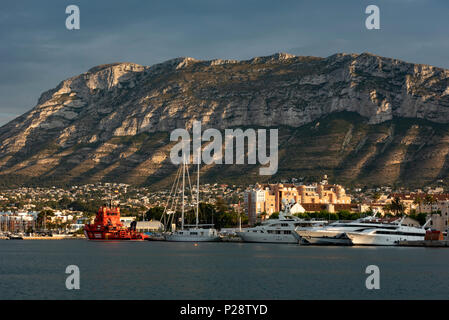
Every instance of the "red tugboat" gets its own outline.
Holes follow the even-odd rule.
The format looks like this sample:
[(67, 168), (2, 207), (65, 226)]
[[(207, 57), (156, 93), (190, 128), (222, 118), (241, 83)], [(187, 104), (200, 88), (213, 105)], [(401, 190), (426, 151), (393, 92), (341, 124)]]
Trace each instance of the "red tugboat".
[(84, 227), (84, 235), (90, 240), (144, 240), (148, 238), (148, 236), (136, 231), (136, 222), (132, 221), (130, 228), (125, 228), (120, 220), (120, 208), (116, 207), (115, 208), (103, 206), (99, 210), (93, 224), (86, 224)]

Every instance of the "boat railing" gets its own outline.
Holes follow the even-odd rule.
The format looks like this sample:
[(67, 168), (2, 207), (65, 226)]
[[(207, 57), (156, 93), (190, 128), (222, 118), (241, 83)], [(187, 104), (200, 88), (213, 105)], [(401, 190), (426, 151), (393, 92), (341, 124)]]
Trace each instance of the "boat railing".
[(196, 227), (200, 228), (205, 227), (213, 228), (214, 226), (214, 224), (184, 224), (184, 227)]

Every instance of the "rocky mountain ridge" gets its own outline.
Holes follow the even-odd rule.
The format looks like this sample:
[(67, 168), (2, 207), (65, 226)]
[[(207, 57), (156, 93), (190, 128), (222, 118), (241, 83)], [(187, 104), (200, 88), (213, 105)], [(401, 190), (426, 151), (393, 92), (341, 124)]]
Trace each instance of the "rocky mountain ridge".
[[(201, 120), (203, 128), (211, 127), (219, 129), (234, 127), (285, 127), (288, 132), (319, 121), (329, 115), (348, 112), (360, 115), (367, 125), (375, 127), (399, 119), (415, 119), (419, 121), (428, 121), (427, 126), (449, 123), (449, 71), (428, 65), (415, 64), (369, 54), (336, 54), (326, 58), (293, 56), (282, 52), (271, 56), (254, 58), (246, 61), (228, 60), (203, 61), (190, 58), (178, 58), (148, 67), (130, 63), (115, 63), (97, 66), (82, 74), (63, 81), (55, 88), (43, 93), (34, 108), (0, 128), (0, 176), (25, 183), (33, 181), (53, 181), (59, 183), (69, 183), (94, 179), (123, 179), (121, 171), (135, 176), (143, 175), (144, 179), (126, 178), (131, 183), (154, 183), (151, 177), (157, 170), (169, 175), (172, 167), (167, 158), (169, 146), (165, 133), (178, 128), (190, 127), (193, 120)], [(360, 145), (349, 148), (355, 132), (346, 132), (342, 142), (335, 140), (328, 143), (343, 143), (345, 151), (353, 152), (364, 148)], [(302, 169), (290, 163), (291, 168), (281, 168), (300, 174)], [(397, 177), (379, 177), (379, 181), (395, 182)], [(362, 164), (361, 171), (348, 181), (355, 181), (363, 168)], [(394, 140), (394, 128), (389, 137)]]

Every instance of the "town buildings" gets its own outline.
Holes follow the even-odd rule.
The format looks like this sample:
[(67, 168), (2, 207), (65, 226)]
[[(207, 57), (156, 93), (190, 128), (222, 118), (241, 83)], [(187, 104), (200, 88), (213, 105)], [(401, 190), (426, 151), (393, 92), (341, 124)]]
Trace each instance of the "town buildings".
[(269, 216), (274, 213), (282, 210), (282, 201), (294, 202), (302, 207), (297, 209), (299, 212), (328, 210), (330, 213), (336, 210), (351, 210), (351, 197), (346, 194), (345, 190), (341, 185), (329, 184), (326, 175), (321, 182), (309, 185), (284, 184), (280, 183), (276, 184), (258, 184), (253, 188), (246, 191), (244, 197), (245, 205), (249, 220), (250, 225), (254, 224), (257, 218), (265, 215)]
[[(281, 183), (248, 185), (248, 187), (216, 183), (200, 185), (200, 200), (213, 205), (218, 200), (230, 210), (248, 215), (250, 225), (258, 219), (265, 219), (274, 213), (282, 210), (282, 200), (295, 202), (292, 212), (297, 213), (327, 211), (330, 213), (342, 211), (357, 212), (376, 212), (378, 216), (397, 213), (390, 206), (397, 197), (403, 206), (403, 212), (407, 214), (418, 213), (426, 213), (432, 220), (430, 227), (445, 232), (449, 223), (449, 194), (439, 187), (410, 190), (385, 186), (370, 188), (353, 187), (348, 189), (338, 184), (329, 184), (326, 177), (320, 183), (304, 184), (302, 178), (285, 180)], [(49, 188), (35, 187), (0, 190), (0, 233), (5, 231), (18, 232), (51, 228), (74, 232), (82, 228), (93, 216), (94, 206), (88, 211), (79, 206), (74, 206), (71, 204), (90, 203), (108, 203), (112, 200), (114, 204), (120, 206), (126, 214), (122, 218), (142, 221), (149, 208), (157, 206), (165, 206), (170, 190), (164, 189), (151, 190), (147, 187), (141, 187), (118, 183), (100, 183), (64, 188), (53, 187)], [(138, 226), (144, 231), (157, 230), (160, 226), (156, 224), (145, 223)], [(44, 221), (36, 215), (43, 211), (51, 211)], [(196, 193), (195, 187), (192, 192)]]

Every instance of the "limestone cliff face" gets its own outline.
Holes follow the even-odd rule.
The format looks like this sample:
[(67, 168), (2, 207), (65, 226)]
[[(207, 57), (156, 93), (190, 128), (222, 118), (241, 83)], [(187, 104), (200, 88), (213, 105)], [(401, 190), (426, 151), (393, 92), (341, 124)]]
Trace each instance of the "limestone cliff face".
[[(149, 160), (136, 150), (124, 149), (124, 145), (111, 143), (111, 139), (125, 138), (146, 133), (168, 132), (176, 128), (189, 127), (193, 120), (201, 120), (204, 127), (225, 128), (239, 126), (300, 127), (330, 114), (347, 111), (354, 112), (366, 118), (369, 124), (374, 125), (397, 118), (416, 118), (444, 124), (449, 122), (449, 71), (431, 66), (415, 64), (369, 54), (337, 54), (327, 58), (303, 57), (280, 53), (266, 57), (260, 57), (245, 61), (225, 60), (202, 61), (191, 58), (179, 58), (149, 67), (130, 63), (119, 63), (97, 66), (82, 74), (63, 81), (57, 87), (42, 94), (36, 106), (28, 112), (0, 128), (0, 174), (16, 173), (26, 176), (36, 176), (50, 172), (64, 163), (80, 164), (89, 159), (96, 163), (106, 163), (120, 167), (119, 159), (141, 164)], [(162, 154), (150, 156), (161, 162), (167, 160)]]

